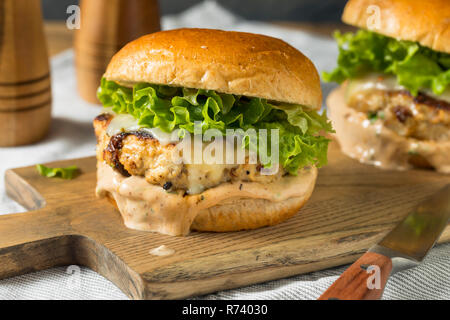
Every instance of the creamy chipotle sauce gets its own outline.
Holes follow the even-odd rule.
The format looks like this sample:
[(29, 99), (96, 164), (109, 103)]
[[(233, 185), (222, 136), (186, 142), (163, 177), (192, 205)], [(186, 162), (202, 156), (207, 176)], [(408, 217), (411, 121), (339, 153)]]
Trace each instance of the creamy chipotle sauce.
[(317, 169), (313, 167), (299, 172), (298, 176), (288, 176), (274, 183), (264, 184), (248, 182), (224, 183), (216, 187), (208, 189), (202, 193), (191, 195), (184, 195), (184, 191), (174, 192), (168, 192), (159, 186), (150, 184), (143, 177), (137, 176), (125, 177), (104, 163), (99, 163), (97, 173), (97, 195), (101, 197), (105, 196), (109, 193), (115, 200), (123, 218), (125, 224), (128, 228), (140, 230), (157, 232), (170, 235), (187, 235), (194, 220), (201, 211), (212, 207), (227, 199), (234, 198), (251, 198), (264, 199), (277, 202), (291, 198), (303, 196), (315, 181), (317, 174)]
[(162, 245), (160, 246), (149, 251), (149, 252), (151, 255), (160, 256), (166, 256), (171, 255), (175, 253), (175, 250), (168, 247), (164, 245)]

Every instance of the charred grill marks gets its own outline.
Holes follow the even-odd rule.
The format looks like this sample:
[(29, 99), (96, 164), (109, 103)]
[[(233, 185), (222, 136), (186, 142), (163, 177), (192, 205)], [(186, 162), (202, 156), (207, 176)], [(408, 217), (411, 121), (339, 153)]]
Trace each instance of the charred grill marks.
[(145, 140), (146, 139), (155, 139), (152, 134), (146, 131), (140, 130), (139, 131), (135, 131), (129, 132), (129, 134), (134, 135), (138, 138), (141, 139)]
[(108, 113), (101, 113), (103, 114), (99, 114), (94, 120), (95, 121), (107, 121), (111, 119), (112, 117), (112, 115)]
[(123, 145), (123, 140), (131, 133), (122, 132), (111, 137), (107, 147), (106, 147), (105, 151), (109, 152), (111, 156), (111, 161), (114, 166), (115, 171), (116, 170), (123, 175), (127, 177), (130, 177), (131, 175), (124, 167), (122, 163), (121, 163), (119, 159), (120, 151), (122, 149)]
[(405, 123), (408, 118), (413, 116), (410, 110), (402, 106), (397, 106), (393, 108), (393, 112), (395, 113), (396, 117), (401, 123)]
[(172, 184), (169, 180), (169, 182), (167, 182), (163, 185), (163, 189), (165, 190), (169, 190), (172, 186)]
[(386, 93), (390, 96), (393, 96), (399, 93), (408, 96), (412, 98), (414, 103), (419, 104), (427, 105), (427, 106), (446, 111), (450, 111), (450, 103), (447, 102), (427, 95), (422, 92), (419, 92), (417, 96), (413, 96), (409, 91), (405, 90), (401, 90), (399, 91), (390, 91)]
[(415, 97), (413, 97), (414, 102), (417, 103), (424, 104), (437, 109), (448, 111), (450, 111), (450, 103), (449, 103), (445, 101), (436, 99), (422, 93), (420, 93)]
[(145, 131), (132, 131), (130, 132), (122, 132), (111, 137), (111, 138), (105, 150), (105, 151), (110, 153), (110, 159), (114, 166), (114, 169), (126, 177), (130, 177), (131, 175), (125, 168), (123, 164), (119, 161), (120, 152), (123, 147), (123, 141), (127, 136), (132, 135), (136, 136), (139, 139), (154, 139), (154, 137), (149, 133)]

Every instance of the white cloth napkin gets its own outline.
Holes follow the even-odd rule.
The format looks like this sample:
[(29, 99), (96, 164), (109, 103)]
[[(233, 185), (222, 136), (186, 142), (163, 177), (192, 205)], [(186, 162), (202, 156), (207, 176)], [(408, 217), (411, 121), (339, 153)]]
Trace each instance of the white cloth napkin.
[[(6, 196), (4, 186), (4, 173), (6, 169), (58, 160), (94, 155), (95, 139), (91, 123), (92, 119), (98, 114), (100, 109), (83, 101), (77, 94), (72, 51), (67, 51), (53, 58), (51, 62), (53, 102), (53, 119), (49, 136), (43, 141), (34, 145), (11, 148), (0, 148), (0, 214), (21, 212), (26, 211)], [(86, 267), (69, 266), (56, 268), (12, 278), (0, 280), (0, 299), (126, 299), (127, 297), (111, 282)], [(184, 27), (201, 27), (262, 33), (283, 39), (299, 49), (314, 61), (319, 71), (330, 70), (335, 65), (337, 50), (334, 41), (305, 33), (286, 29), (268, 24), (242, 20), (219, 6), (214, 2), (204, 2), (176, 16), (163, 17), (162, 24), (164, 29)], [(450, 299), (450, 244), (444, 244), (434, 248), (424, 262), (417, 268), (394, 275), (389, 282), (384, 293), (384, 299)], [(215, 299), (316, 299), (345, 270), (346, 266), (233, 290), (225, 291), (198, 298)], [(323, 87), (325, 97), (333, 86), (326, 83)]]

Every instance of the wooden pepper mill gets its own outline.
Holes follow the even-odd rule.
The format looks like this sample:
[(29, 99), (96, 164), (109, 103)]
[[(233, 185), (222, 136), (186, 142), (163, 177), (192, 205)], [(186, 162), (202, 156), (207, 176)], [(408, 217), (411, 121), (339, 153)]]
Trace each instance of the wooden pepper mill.
[(0, 0), (0, 147), (12, 146), (28, 144), (41, 140), (48, 132), (51, 116), (51, 88), (49, 66), (46, 43), (44, 35), (40, 0)]
[(81, 0), (80, 4), (81, 10), (81, 25), (75, 34), (75, 44), (77, 80), (79, 93), (84, 100), (94, 103), (99, 103), (96, 94), (101, 79), (109, 62), (115, 53), (121, 49), (127, 43), (143, 35), (158, 31), (160, 30), (160, 24), (158, 0)]

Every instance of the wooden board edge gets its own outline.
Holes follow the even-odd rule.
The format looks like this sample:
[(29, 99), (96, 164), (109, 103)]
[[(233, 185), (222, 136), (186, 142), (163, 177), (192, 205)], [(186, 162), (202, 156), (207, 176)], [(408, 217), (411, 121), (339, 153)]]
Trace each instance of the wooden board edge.
[(364, 252), (358, 252), (350, 255), (337, 256), (330, 259), (313, 262), (306, 264), (267, 268), (253, 271), (249, 274), (248, 272), (234, 273), (221, 276), (195, 280), (159, 283), (146, 282), (144, 299), (154, 300), (177, 299), (184, 299), (192, 297), (196, 297), (221, 291), (236, 289), (248, 286), (287, 278), (349, 264), (357, 260)]

